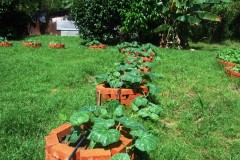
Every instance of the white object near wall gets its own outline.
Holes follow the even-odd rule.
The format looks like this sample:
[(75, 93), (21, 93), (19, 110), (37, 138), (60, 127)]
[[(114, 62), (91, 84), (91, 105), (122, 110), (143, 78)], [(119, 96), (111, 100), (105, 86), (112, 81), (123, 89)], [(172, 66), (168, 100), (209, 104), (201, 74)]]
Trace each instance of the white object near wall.
[(60, 31), (61, 31), (61, 36), (78, 36), (79, 34), (79, 29), (74, 25), (74, 21), (66, 20), (57, 20), (56, 23), (56, 29)]

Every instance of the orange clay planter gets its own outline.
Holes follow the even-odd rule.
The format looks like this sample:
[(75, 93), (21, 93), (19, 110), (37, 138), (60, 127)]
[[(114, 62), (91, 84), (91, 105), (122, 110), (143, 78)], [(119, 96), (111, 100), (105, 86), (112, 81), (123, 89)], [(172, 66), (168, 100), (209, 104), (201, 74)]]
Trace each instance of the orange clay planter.
[(217, 58), (217, 62), (222, 65), (225, 65), (225, 62), (227, 61), (223, 60), (225, 59)]
[(140, 72), (151, 72), (151, 69), (149, 68), (144, 68), (140, 69)]
[(0, 47), (8, 47), (12, 46), (12, 43), (10, 42), (0, 42)]
[[(128, 89), (124, 89), (124, 88), (120, 90), (117, 88), (109, 88), (104, 84), (100, 84), (96, 86), (97, 98), (98, 103), (100, 106), (101, 102), (101, 98), (109, 101), (114, 99), (118, 99), (120, 103), (124, 105), (129, 106), (133, 99), (139, 96), (141, 96), (148, 93), (149, 91), (148, 87), (146, 86), (140, 86), (140, 88)], [(118, 98), (117, 96), (118, 94)]]
[[(49, 135), (45, 137), (46, 144), (45, 149), (45, 151), (46, 155), (45, 160), (65, 160), (69, 158), (75, 147), (71, 147), (66, 144), (62, 144), (60, 140), (63, 140), (65, 136), (71, 132), (71, 127), (73, 126), (67, 123), (66, 123), (51, 131)], [(83, 148), (79, 148), (76, 152), (72, 159), (73, 160), (108, 160), (113, 156), (118, 153), (123, 152), (123, 154), (126, 150), (126, 146), (131, 146), (132, 144), (132, 139), (127, 136), (124, 134), (124, 130), (121, 130), (121, 136), (119, 142), (114, 143), (108, 146), (108, 148), (87, 149)], [(131, 150), (129, 153), (132, 157), (134, 157)]]
[(100, 44), (98, 45), (91, 45), (90, 44), (89, 49), (94, 49), (98, 50), (101, 49), (105, 49), (106, 47), (106, 45), (104, 44)]
[(50, 41), (49, 46), (51, 48), (57, 48), (58, 49), (66, 47), (65, 46), (65, 44), (63, 43), (51, 43)]
[(233, 67), (237, 65), (237, 64), (232, 62), (226, 61), (225, 60), (224, 65), (227, 67)]
[(40, 47), (41, 45), (41, 43), (39, 42), (23, 42), (22, 44), (27, 47)]
[(233, 71), (232, 68), (233, 67), (224, 67), (225, 71), (230, 77), (235, 78), (240, 78), (240, 73), (238, 72)]

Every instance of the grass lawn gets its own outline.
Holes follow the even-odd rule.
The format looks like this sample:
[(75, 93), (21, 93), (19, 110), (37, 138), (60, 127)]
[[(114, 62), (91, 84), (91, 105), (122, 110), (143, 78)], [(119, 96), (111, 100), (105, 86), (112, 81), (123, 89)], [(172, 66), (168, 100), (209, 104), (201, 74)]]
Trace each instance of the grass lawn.
[[(13, 47), (7, 48), (0, 47), (0, 147), (0, 160), (11, 159), (44, 159), (44, 138), (51, 130), (64, 122), (60, 120), (59, 115), (61, 113), (69, 116), (80, 107), (86, 105), (96, 105), (94, 76), (105, 72), (114, 66), (114, 62), (118, 62), (125, 56), (119, 53), (115, 47), (109, 47), (105, 50), (94, 51), (80, 45), (81, 40), (77, 37), (36, 36), (31, 38), (32, 39), (41, 41), (43, 46), (39, 48), (28, 48), (23, 46), (21, 41), (13, 41)], [(209, 45), (200, 43), (191, 45), (195, 48), (195, 51), (186, 50), (164, 49), (159, 50), (162, 60), (157, 62), (153, 72), (164, 74), (164, 78), (153, 81), (162, 87), (162, 93), (156, 98), (164, 106), (164, 112), (162, 115), (162, 123), (148, 122), (148, 125), (153, 133), (157, 134), (159, 141), (158, 149), (149, 155), (151, 160), (170, 159), (240, 159), (240, 80), (229, 78), (224, 72), (223, 68), (218, 65), (216, 61), (216, 54), (224, 48), (231, 47), (228, 45)], [(60, 41), (66, 44), (66, 49), (50, 49), (47, 44), (51, 41)], [(240, 44), (235, 43), (233, 47), (240, 47)]]

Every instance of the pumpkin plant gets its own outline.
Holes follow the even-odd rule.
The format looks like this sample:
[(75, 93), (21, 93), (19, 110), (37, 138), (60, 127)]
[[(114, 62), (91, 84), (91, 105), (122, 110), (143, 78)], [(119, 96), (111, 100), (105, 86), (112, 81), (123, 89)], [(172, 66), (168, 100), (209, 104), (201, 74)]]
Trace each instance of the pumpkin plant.
[(7, 42), (7, 38), (5, 37), (1, 37), (0, 35), (0, 43), (3, 42)]
[(0, 46), (4, 46), (7, 47), (12, 45), (12, 43), (8, 41), (6, 37), (1, 37), (0, 35)]
[[(138, 88), (143, 85), (143, 80), (145, 79), (147, 84), (145, 85), (149, 86), (149, 90), (150, 94), (158, 94), (160, 90), (160, 87), (150, 83), (151, 82), (153, 78), (158, 78), (162, 75), (149, 72), (141, 72), (140, 73), (139, 68), (141, 68), (141, 65), (135, 62), (133, 63), (127, 63), (117, 64), (117, 69), (104, 74), (98, 75), (95, 77), (98, 83), (104, 83), (111, 88)], [(151, 64), (147, 62), (148, 66), (151, 66)], [(140, 62), (141, 62), (141, 60), (137, 61)]]
[(232, 70), (236, 72), (240, 73), (240, 65), (237, 65), (233, 67)]
[(117, 47), (119, 50), (122, 49), (129, 48), (130, 47), (135, 48), (139, 48), (140, 46), (140, 44), (138, 42), (134, 41), (132, 42), (122, 42), (122, 43), (117, 45)]
[[(147, 152), (156, 149), (157, 143), (157, 138), (146, 130), (144, 126), (132, 118), (125, 115), (124, 108), (117, 100), (111, 100), (107, 105), (99, 107), (100, 106), (86, 106), (82, 107), (75, 113), (70, 117), (70, 122), (73, 126), (71, 133), (67, 135), (65, 141), (69, 141), (70, 145), (76, 143), (80, 139), (86, 136), (89, 141), (87, 148), (103, 147), (107, 147), (111, 144), (119, 141), (120, 137), (120, 126), (130, 129), (129, 134), (134, 140), (133, 145), (126, 148), (126, 153), (127, 153), (128, 149), (135, 147), (142, 151), (146, 151)], [(88, 129), (82, 129), (78, 126), (85, 125), (89, 125), (86, 123), (92, 123), (91, 127)], [(121, 154), (115, 157), (125, 157), (128, 155), (126, 154)]]
[(91, 41), (87, 43), (86, 42), (86, 46), (96, 45), (100, 45), (102, 43), (97, 40), (93, 40)]
[(159, 115), (163, 110), (163, 108), (159, 105), (157, 105), (148, 101), (148, 99), (144, 96), (140, 96), (136, 98), (131, 102), (130, 106), (133, 110), (134, 111), (135, 111), (134, 115), (142, 118), (149, 118), (153, 120), (158, 120), (160, 119)]
[(231, 62), (235, 63), (240, 64), (240, 50), (238, 49), (230, 48), (232, 49), (226, 49), (220, 52), (217, 57), (218, 58)]

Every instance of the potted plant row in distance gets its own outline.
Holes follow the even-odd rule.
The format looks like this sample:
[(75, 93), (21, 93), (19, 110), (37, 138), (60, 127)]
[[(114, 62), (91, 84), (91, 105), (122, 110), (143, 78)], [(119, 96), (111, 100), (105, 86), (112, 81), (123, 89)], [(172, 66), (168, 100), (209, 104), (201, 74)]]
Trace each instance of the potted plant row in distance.
[[(139, 96), (153, 94), (159, 94), (160, 90), (160, 87), (155, 85), (151, 83), (153, 78), (158, 78), (162, 75), (152, 73), (150, 72), (153, 65), (151, 62), (146, 61), (141, 57), (137, 56), (134, 54), (127, 54), (127, 60), (116, 64), (116, 69), (107, 72), (107, 73), (96, 76), (96, 80), (98, 84), (96, 87), (97, 99), (99, 105), (101, 105), (101, 99), (107, 100), (118, 99), (122, 105), (123, 104), (129, 106), (133, 99)], [(129, 45), (136, 46), (133, 48), (137, 49), (137, 46), (142, 51), (148, 52), (149, 56), (151, 55), (155, 55), (155, 52), (151, 50), (152, 46), (148, 44), (143, 47), (136, 42), (129, 43), (125, 42), (117, 46), (120, 51), (124, 45), (129, 46)]]
[(218, 62), (226, 67), (232, 67), (238, 64), (240, 64), (240, 50), (238, 49), (230, 48), (232, 49), (226, 49), (222, 51), (218, 54), (217, 59)]
[(29, 40), (23, 42), (22, 44), (27, 47), (32, 47), (36, 48), (41, 46), (41, 42), (40, 42), (33, 40), (29, 39)]
[(145, 44), (142, 45), (137, 42), (133, 41), (135, 42), (128, 43), (130, 42), (124, 42), (118, 45), (117, 47), (121, 53), (130, 54), (135, 57), (141, 57), (144, 62), (151, 62), (156, 54), (157, 47), (149, 43)]
[(100, 49), (104, 49), (107, 47), (105, 46), (107, 45), (103, 44), (97, 40), (92, 40), (94, 41), (91, 41), (86, 44), (89, 48), (90, 49), (94, 49), (99, 50)]
[(221, 65), (225, 66), (224, 68), (227, 74), (231, 77), (237, 78), (239, 77), (239, 73), (240, 57), (240, 50), (238, 49), (230, 48), (232, 49), (226, 49), (222, 51), (218, 54), (217, 59), (217, 60)]
[(225, 67), (225, 70), (227, 74), (231, 77), (236, 78), (240, 78), (240, 64), (237, 65), (233, 66), (235, 67)]
[(51, 48), (55, 48), (58, 49), (66, 47), (65, 46), (65, 44), (61, 42), (57, 42), (53, 41), (49, 43), (49, 47)]
[(8, 41), (6, 37), (4, 38), (5, 37), (0, 37), (0, 47), (7, 47), (12, 46), (12, 43)]
[[(125, 111), (125, 107), (116, 100), (112, 100), (104, 106), (86, 106), (82, 107), (70, 117), (70, 124), (65, 124), (51, 131), (51, 132), (46, 138), (46, 144), (45, 148), (46, 156), (45, 160), (56, 159), (70, 159), (68, 158), (83, 160), (87, 159), (96, 160), (127, 160), (134, 159), (134, 147), (144, 152), (148, 152), (156, 149), (158, 138), (151, 134), (144, 126), (134, 119), (128, 116)], [(136, 110), (140, 110), (140, 108), (148, 103), (145, 98), (138, 98), (134, 104)], [(151, 109), (159, 110), (156, 106)]]

